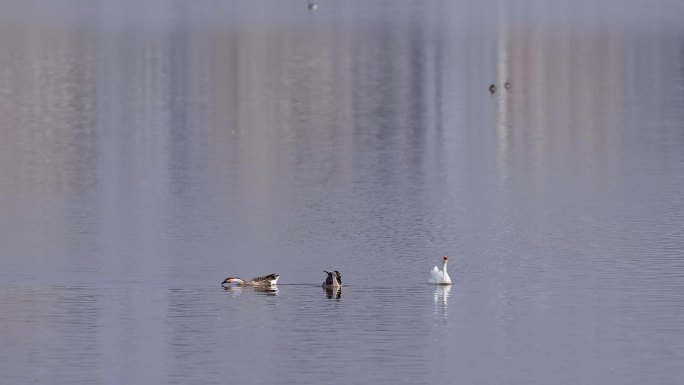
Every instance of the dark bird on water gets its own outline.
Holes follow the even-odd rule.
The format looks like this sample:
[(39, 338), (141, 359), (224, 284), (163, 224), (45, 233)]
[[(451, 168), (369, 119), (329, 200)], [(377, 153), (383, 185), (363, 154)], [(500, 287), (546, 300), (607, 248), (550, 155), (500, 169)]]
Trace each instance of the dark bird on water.
[(341, 277), (341, 273), (338, 271), (324, 271), (327, 275), (326, 279), (323, 283), (323, 287), (340, 287), (342, 286)]

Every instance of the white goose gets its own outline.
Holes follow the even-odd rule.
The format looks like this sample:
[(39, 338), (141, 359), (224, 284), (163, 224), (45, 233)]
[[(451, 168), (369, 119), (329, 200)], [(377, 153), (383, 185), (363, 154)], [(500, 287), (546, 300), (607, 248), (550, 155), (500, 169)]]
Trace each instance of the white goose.
[(222, 285), (230, 285), (234, 283), (240, 286), (275, 286), (279, 278), (279, 274), (270, 274), (268, 275), (254, 278), (250, 280), (245, 280), (241, 278), (235, 277), (227, 277), (222, 283)]
[(449, 285), (452, 283), (450, 277), (447, 272), (448, 257), (444, 255), (443, 259), (442, 270), (441, 270), (436, 266), (434, 266), (430, 273), (430, 277), (428, 282), (432, 284), (445, 285)]

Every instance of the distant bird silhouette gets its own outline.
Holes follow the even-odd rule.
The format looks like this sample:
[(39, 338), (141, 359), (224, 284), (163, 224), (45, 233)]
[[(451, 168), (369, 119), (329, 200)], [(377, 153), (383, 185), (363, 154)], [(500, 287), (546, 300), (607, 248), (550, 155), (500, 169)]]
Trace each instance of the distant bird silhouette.
[(497, 88), (494, 84), (491, 84), (489, 88), (490, 93), (494, 94), (496, 92)]
[(504, 85), (505, 89), (510, 89), (511, 87), (511, 83), (507, 81)]
[(311, 10), (315, 10), (319, 7), (318, 6), (315, 2), (311, 1), (309, 1), (308, 4), (308, 9)]

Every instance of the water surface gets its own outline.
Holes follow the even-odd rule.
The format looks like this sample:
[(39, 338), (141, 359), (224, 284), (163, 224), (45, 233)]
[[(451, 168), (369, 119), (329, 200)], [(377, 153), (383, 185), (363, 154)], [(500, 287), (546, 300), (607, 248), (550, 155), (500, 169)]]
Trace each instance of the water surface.
[[(0, 328), (0, 372), (7, 383), (396, 384), (435, 383), (502, 384), (675, 384), (684, 377), (684, 258), (684, 7), (675, 1), (635, 2), (485, 1), (323, 1), (314, 13), (301, 1), (35, 1), (0, 4)], [(277, 292), (220, 288), (226, 275), (249, 277), (274, 272), (282, 275)], [(428, 271), (448, 254), (453, 287), (427, 286)], [(345, 284), (340, 294), (323, 291), (324, 270), (341, 270)], [(494, 82), (500, 89), (493, 95), (486, 89)]]

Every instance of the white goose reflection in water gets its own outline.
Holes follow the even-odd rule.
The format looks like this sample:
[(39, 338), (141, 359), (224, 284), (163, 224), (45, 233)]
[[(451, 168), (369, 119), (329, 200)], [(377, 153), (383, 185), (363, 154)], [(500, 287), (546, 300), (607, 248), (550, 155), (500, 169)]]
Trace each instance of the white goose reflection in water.
[(435, 308), (434, 306), (435, 315), (441, 313), (446, 318), (447, 310), (448, 300), (451, 289), (451, 285), (441, 285), (435, 287), (433, 293), (433, 297)]

